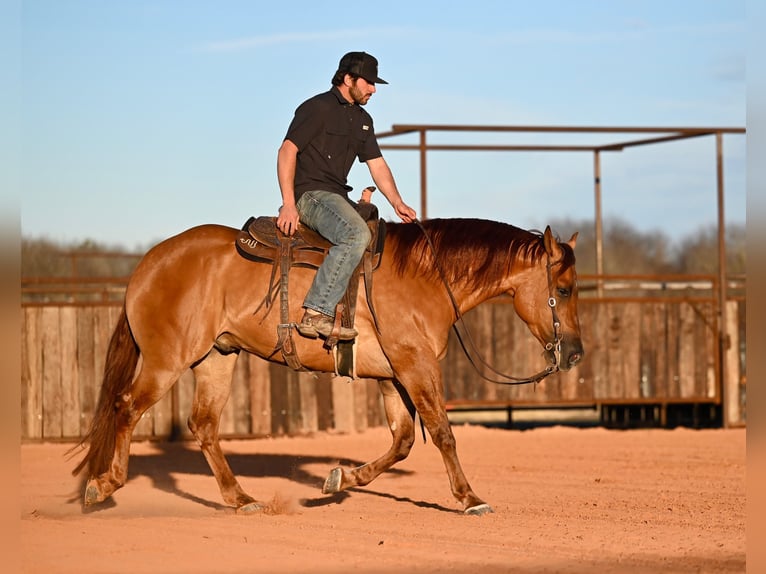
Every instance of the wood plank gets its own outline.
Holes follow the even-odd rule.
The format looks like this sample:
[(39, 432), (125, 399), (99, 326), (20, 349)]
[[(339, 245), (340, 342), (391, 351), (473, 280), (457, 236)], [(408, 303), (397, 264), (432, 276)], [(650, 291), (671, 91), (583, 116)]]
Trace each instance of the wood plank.
[(669, 327), (669, 308), (672, 306), (667, 303), (657, 303), (658, 313), (658, 319), (657, 328), (662, 334), (662, 344), (658, 346), (657, 363), (657, 379), (655, 383), (656, 392), (659, 397), (666, 397), (670, 396), (670, 382), (672, 381), (671, 368), (671, 359), (674, 346), (672, 339), (672, 333)]
[(334, 430), (334, 423), (333, 389), (332, 382), (333, 376), (329, 373), (317, 373), (316, 395), (317, 401), (317, 424), (318, 430)]
[(316, 392), (316, 383), (317, 379), (314, 372), (294, 371), (295, 386), (294, 387), (295, 395), (293, 404), (295, 412), (295, 420), (296, 424), (294, 428), (293, 434), (298, 435), (306, 435), (316, 431), (318, 423), (318, 410)]
[(585, 331), (581, 327), (581, 336), (583, 339), (583, 345), (585, 349), (585, 356), (577, 365), (568, 371), (563, 371), (558, 374), (560, 382), (560, 394), (559, 399), (563, 402), (587, 402), (593, 399), (593, 387), (589, 384), (584, 384), (587, 379), (592, 379), (592, 366), (590, 363), (586, 335)]
[(41, 326), (42, 308), (28, 307), (24, 309), (24, 321), (22, 331), (22, 357), (21, 374), (22, 378), (21, 401), (21, 439), (39, 439), (43, 437), (43, 421), (42, 378), (43, 368), (42, 363)]
[(286, 386), (287, 392), (286, 416), (287, 424), (286, 433), (291, 436), (303, 434), (303, 424), (301, 400), (301, 391), (300, 386), (299, 373), (289, 369), (287, 376), (287, 382)]
[(245, 434), (250, 431), (250, 417), (249, 365), (246, 358), (238, 355), (230, 383), (229, 397), (223, 409), (220, 425), (220, 435), (225, 436)]
[(668, 325), (668, 304), (663, 302), (650, 304), (653, 311), (653, 330), (656, 340), (654, 346), (654, 367), (652, 375), (651, 387), (653, 391), (653, 396), (659, 398), (664, 398), (669, 396), (668, 389), (668, 354), (670, 347)]
[(641, 303), (626, 303), (623, 317), (623, 341), (624, 347), (622, 351), (622, 357), (624, 362), (624, 366), (623, 370), (625, 378), (625, 396), (629, 398), (638, 398), (642, 397), (640, 385), (641, 381), (640, 370), (640, 343), (639, 339), (640, 327), (641, 307)]
[(20, 437), (23, 441), (26, 437), (29, 415), (28, 410), (28, 396), (31, 385), (28, 362), (30, 358), (27, 342), (28, 332), (26, 310), (22, 307), (21, 312), (20, 359), (19, 367), (20, 385), (19, 400), (20, 398), (20, 414), (19, 418), (20, 428)]
[(626, 397), (626, 380), (627, 374), (625, 370), (626, 364), (623, 358), (623, 351), (625, 343), (624, 306), (609, 305), (607, 312), (607, 334), (608, 338), (607, 345), (607, 397), (621, 399)]
[(301, 372), (297, 373), (298, 385), (300, 396), (301, 424), (300, 433), (303, 434), (315, 433), (318, 429), (318, 403), (317, 394), (318, 378), (314, 372)]
[(80, 400), (80, 388), (77, 349), (77, 307), (61, 307), (60, 312), (60, 329), (59, 334), (61, 342), (61, 381), (62, 403), (62, 436), (66, 438), (77, 438), (80, 434), (81, 419)]
[(250, 378), (249, 369), (250, 365), (247, 356), (246, 352), (240, 352), (235, 369), (235, 374), (240, 375), (232, 381), (232, 393), (234, 412), (234, 430), (239, 435), (247, 434), (251, 432), (251, 421), (252, 419), (250, 397)]
[(642, 306), (639, 321), (639, 372), (638, 391), (641, 398), (657, 398), (659, 348), (664, 346), (663, 332), (659, 327), (659, 316), (660, 311), (657, 306), (650, 303)]
[(43, 363), (42, 381), (43, 385), (42, 393), (43, 401), (43, 437), (48, 439), (59, 438), (63, 437), (63, 403), (61, 383), (61, 342), (59, 329), (60, 307), (46, 307), (42, 309), (41, 328), (41, 340)]
[(333, 415), (333, 430), (344, 433), (350, 433), (354, 431), (354, 393), (353, 388), (347, 377), (332, 377), (331, 383), (333, 403), (332, 405)]
[(363, 432), (368, 428), (367, 405), (367, 385), (361, 380), (357, 379), (350, 382), (353, 390), (354, 408), (354, 430), (357, 432)]
[(443, 386), (446, 400), (459, 399), (469, 396), (470, 388), (470, 373), (468, 372), (469, 366), (460, 345), (459, 340), (454, 331), (450, 331), (448, 338), (447, 352), (441, 363), (442, 380), (448, 380), (449, 384)]
[(728, 338), (729, 344), (724, 353), (724, 363), (723, 367), (724, 377), (723, 401), (724, 407), (724, 422), (725, 426), (745, 423), (744, 415), (740, 401), (741, 393), (740, 355), (739, 320), (739, 303), (735, 301), (726, 301), (726, 327), (725, 332)]
[(232, 432), (237, 435), (249, 434), (250, 430), (251, 413), (250, 394), (249, 384), (250, 380), (249, 371), (249, 362), (247, 358), (247, 353), (242, 352), (238, 355), (233, 373), (231, 385), (231, 392), (227, 407), (229, 407), (229, 415), (233, 423)]
[(280, 365), (274, 364), (270, 364), (270, 399), (271, 421), (271, 434), (275, 436), (285, 435), (289, 432), (288, 419), (287, 420), (288, 408), (288, 390), (287, 390), (289, 370)]
[[(513, 322), (515, 315), (511, 304), (485, 304), (492, 309), (491, 317), (493, 332), (491, 339), (494, 360), (493, 367), (500, 372), (513, 375), (513, 360), (515, 349), (515, 343), (513, 335)], [(489, 383), (492, 387), (492, 397), (496, 400), (508, 400), (510, 396), (510, 386)]]
[(591, 358), (592, 341), (594, 337), (593, 330), (593, 322), (592, 318), (593, 306), (580, 304), (579, 308), (581, 328), (581, 337), (586, 354), (579, 364), (567, 372), (562, 372), (558, 375), (561, 382), (561, 390), (560, 401), (565, 402), (572, 402), (585, 403), (593, 400), (593, 365)]
[(669, 305), (667, 312), (666, 326), (667, 332), (667, 367), (666, 374), (667, 397), (679, 397), (681, 393), (680, 388), (680, 330), (681, 326), (680, 305)]
[(382, 397), (377, 380), (373, 379), (363, 379), (359, 382), (366, 385), (367, 390), (366, 394), (367, 400), (367, 423), (369, 427), (386, 426), (385, 412)]
[(679, 344), (678, 357), (679, 355), (679, 397), (686, 398), (694, 397), (696, 390), (695, 378), (696, 368), (696, 354), (695, 327), (696, 319), (694, 311), (690, 304), (681, 304), (679, 310), (679, 326), (678, 330)]
[(717, 388), (717, 379), (716, 367), (719, 357), (719, 348), (718, 335), (714, 327), (716, 322), (715, 312), (712, 305), (702, 305), (701, 310), (703, 316), (699, 320), (700, 337), (704, 338), (700, 345), (704, 354), (697, 364), (701, 367), (702, 372), (701, 381), (700, 396), (712, 398), (720, 398), (722, 395), (722, 389)]
[(248, 363), (251, 423), (251, 432), (256, 436), (265, 436), (271, 434), (271, 393), (269, 363), (255, 355), (245, 354)]
[(592, 337), (588, 339), (586, 350), (587, 360), (592, 369), (592, 378), (584, 382), (592, 386), (594, 399), (601, 400), (610, 397), (609, 387), (608, 368), (609, 345), (607, 336), (609, 323), (609, 314), (608, 304), (594, 305), (590, 316)]
[(80, 436), (84, 435), (88, 430), (90, 421), (94, 418), (98, 397), (100, 379), (97, 375), (96, 368), (94, 337), (94, 308), (82, 307), (77, 310), (77, 354), (80, 408)]
[[(486, 364), (498, 370), (497, 349), (494, 339), (494, 315), (497, 305), (489, 304), (481, 304), (472, 311), (470, 333)], [(474, 391), (472, 395), (485, 400), (494, 400), (497, 396), (498, 385), (484, 380), (475, 370), (466, 359), (465, 361), (471, 387)]]
[[(514, 313), (508, 315), (508, 322), (507, 324), (510, 329), (510, 338), (512, 345), (509, 350), (508, 360), (504, 362), (507, 368), (506, 373), (515, 377), (522, 377), (527, 371), (527, 363), (526, 356), (528, 352), (529, 344), (528, 338), (530, 335), (526, 326), (520, 318)], [(539, 385), (513, 385), (508, 387), (507, 396), (513, 400), (532, 400), (534, 397), (534, 392), (539, 389)]]

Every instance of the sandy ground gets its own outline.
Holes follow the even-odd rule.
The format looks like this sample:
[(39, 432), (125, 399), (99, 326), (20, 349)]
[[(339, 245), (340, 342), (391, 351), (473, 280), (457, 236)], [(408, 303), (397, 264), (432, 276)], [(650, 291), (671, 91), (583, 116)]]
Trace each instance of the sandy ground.
[(432, 443), (417, 442), (410, 457), (366, 487), (333, 496), (321, 495), (321, 486), (329, 470), (339, 462), (353, 466), (380, 455), (391, 443), (387, 429), (373, 429), (359, 435), (334, 435), (224, 442), (231, 465), (247, 492), (269, 504), (269, 513), (242, 517), (223, 505), (215, 481), (195, 443), (133, 443), (129, 483), (114, 495), (112, 503), (95, 512), (82, 512), (78, 482), (68, 474), (74, 463), (63, 456), (70, 444), (26, 444), (21, 447), (21, 542), (22, 572), (88, 573), (371, 572), (495, 572), (704, 573), (745, 571), (745, 430), (695, 430), (686, 429), (617, 431), (558, 427), (516, 431), (461, 425), (454, 427), (463, 466), (475, 492), (493, 506), (495, 513), (475, 518), (461, 514), (452, 498), (440, 455)]

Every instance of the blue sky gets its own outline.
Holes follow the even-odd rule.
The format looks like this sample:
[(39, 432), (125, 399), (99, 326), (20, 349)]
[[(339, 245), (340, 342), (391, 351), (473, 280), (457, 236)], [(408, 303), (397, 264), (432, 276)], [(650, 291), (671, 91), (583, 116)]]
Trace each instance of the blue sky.
[[(274, 214), (281, 203), (276, 178), (276, 152), (298, 103), (327, 88), (343, 52), (364, 49), (380, 59), (380, 75), (387, 80), (367, 106), (380, 133), (397, 124), (567, 125), (572, 126), (746, 126), (745, 1), (684, 0), (400, 2), (372, 3), (163, 0), (30, 0), (20, 2), (21, 82), (21, 235), (71, 242), (88, 239), (137, 249), (201, 223), (216, 223), (238, 227), (249, 215)], [(485, 217), (525, 227), (543, 227), (550, 219), (594, 217), (591, 153), (430, 152), (428, 156), (428, 217)], [(601, 154), (604, 217), (619, 216), (642, 230), (660, 229), (675, 239), (716, 221), (715, 138), (709, 137)], [(745, 220), (745, 136), (724, 136), (727, 220)], [(414, 151), (384, 151), (407, 203), (420, 208), (418, 157)], [(594, 136), (486, 136), (429, 135), (432, 143), (591, 143), (605, 140)], [(349, 180), (357, 191), (371, 182), (365, 166), (356, 164)], [(392, 209), (379, 197), (382, 216), (394, 219)], [(415, 143), (400, 136), (380, 143)]]

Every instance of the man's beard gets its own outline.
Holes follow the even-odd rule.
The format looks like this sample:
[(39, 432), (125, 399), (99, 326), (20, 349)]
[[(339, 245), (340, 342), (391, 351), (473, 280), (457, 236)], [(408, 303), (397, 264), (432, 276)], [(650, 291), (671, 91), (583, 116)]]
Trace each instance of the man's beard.
[(359, 105), (366, 105), (370, 98), (372, 94), (363, 94), (361, 90), (357, 88), (355, 81), (351, 87), (350, 86), (349, 92), (354, 102)]

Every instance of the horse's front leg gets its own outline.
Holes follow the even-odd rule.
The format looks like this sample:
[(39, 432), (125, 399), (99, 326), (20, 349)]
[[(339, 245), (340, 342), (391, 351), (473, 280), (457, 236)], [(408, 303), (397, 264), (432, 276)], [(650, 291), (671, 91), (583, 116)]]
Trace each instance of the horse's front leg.
[(415, 408), (405, 390), (399, 383), (389, 380), (380, 380), (379, 385), (384, 401), (384, 406), (388, 424), (393, 440), (390, 448), (384, 455), (374, 461), (349, 470), (338, 467), (332, 470), (323, 487), (323, 494), (336, 493), (352, 487), (367, 485), (378, 476), (396, 463), (407, 457), (414, 443), (415, 433), (414, 422)]
[(444, 401), (440, 369), (437, 360), (430, 361), (419, 355), (416, 359), (405, 364), (415, 365), (405, 373), (401, 373), (400, 380), (406, 389), (434, 443), (441, 453), (448, 475), (453, 495), (462, 506), (466, 514), (478, 515), (493, 512), (492, 508), (474, 493), (462, 469), (457, 454), (456, 441), (449, 422)]

